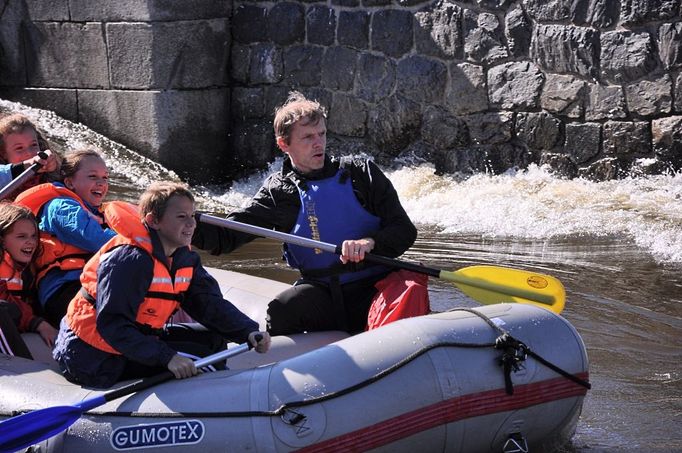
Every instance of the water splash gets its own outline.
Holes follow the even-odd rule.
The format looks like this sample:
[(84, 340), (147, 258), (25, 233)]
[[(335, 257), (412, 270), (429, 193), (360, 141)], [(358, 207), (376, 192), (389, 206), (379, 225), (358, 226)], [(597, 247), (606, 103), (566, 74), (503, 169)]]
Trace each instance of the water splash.
[[(446, 235), (474, 235), (492, 239), (511, 238), (542, 240), (566, 237), (613, 237), (626, 238), (651, 253), (654, 258), (663, 262), (682, 262), (682, 174), (634, 177), (615, 181), (595, 182), (582, 179), (567, 180), (556, 177), (544, 168), (532, 165), (526, 170), (508, 172), (502, 175), (476, 175), (466, 178), (436, 175), (432, 165), (423, 163), (406, 163), (397, 169), (387, 169), (386, 173), (394, 185), (409, 216), (423, 229)], [(81, 125), (62, 119), (52, 112), (27, 107), (20, 104), (0, 100), (0, 110), (24, 112), (45, 132), (48, 139), (68, 149), (91, 145), (102, 149), (117, 185), (123, 187), (122, 194), (136, 193), (155, 180), (180, 180), (175, 173), (129, 149)], [(281, 168), (282, 158), (272, 162), (268, 169), (221, 187), (193, 186), (201, 209), (221, 213), (243, 206), (256, 192), (267, 175)]]

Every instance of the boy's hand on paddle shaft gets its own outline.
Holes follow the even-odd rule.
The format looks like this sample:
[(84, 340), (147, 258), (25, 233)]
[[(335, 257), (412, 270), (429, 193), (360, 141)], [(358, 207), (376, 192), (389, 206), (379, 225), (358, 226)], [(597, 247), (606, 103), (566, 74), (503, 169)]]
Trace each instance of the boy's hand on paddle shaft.
[(170, 361), (167, 366), (167, 367), (174, 375), (176, 379), (181, 379), (190, 377), (196, 375), (198, 372), (195, 365), (193, 360), (189, 358), (182, 356), (178, 354), (175, 354)]
[(364, 239), (352, 240), (347, 240), (342, 243), (341, 250), (342, 253), (340, 257), (341, 261), (345, 264), (349, 262), (353, 262), (356, 263), (361, 261), (365, 258), (365, 254), (371, 252), (375, 245), (374, 239), (370, 238), (362, 238)]
[(269, 334), (265, 332), (254, 331), (249, 334), (248, 339), (249, 344), (259, 353), (264, 353), (268, 351), (270, 347), (271, 342), (271, 338)]

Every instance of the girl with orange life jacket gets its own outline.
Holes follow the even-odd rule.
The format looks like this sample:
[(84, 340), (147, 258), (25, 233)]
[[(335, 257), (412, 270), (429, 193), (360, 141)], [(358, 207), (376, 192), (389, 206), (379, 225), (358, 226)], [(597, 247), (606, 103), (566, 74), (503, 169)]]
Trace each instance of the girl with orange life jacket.
[(4, 187), (35, 162), (41, 163), (42, 167), (38, 170), (36, 175), (23, 184), (15, 193), (7, 195), (6, 199), (12, 199), (20, 192), (33, 186), (47, 181), (47, 173), (56, 171), (60, 166), (56, 155), (46, 148), (43, 152), (48, 156), (45, 160), (37, 155), (42, 150), (40, 145), (47, 146), (35, 125), (25, 116), (21, 114), (12, 114), (0, 119), (0, 187)]
[[(54, 355), (65, 377), (71, 381), (87, 386), (108, 387), (120, 380), (147, 376), (158, 373), (164, 367), (172, 371), (177, 378), (189, 377), (197, 372), (193, 361), (177, 352), (189, 352), (203, 357), (225, 347), (226, 339), (238, 342), (248, 341), (260, 352), (268, 351), (270, 338), (266, 332), (258, 332), (258, 325), (222, 297), (219, 286), (203, 267), (198, 254), (188, 248), (195, 228), (193, 196), (184, 185), (173, 183), (155, 183), (141, 196), (139, 214), (129, 205), (119, 202), (108, 203), (111, 225), (119, 234), (104, 245), (85, 266), (81, 278), (82, 288), (69, 305), (67, 314), (62, 321)], [(177, 308), (183, 308), (188, 314), (208, 328), (207, 333), (185, 329), (165, 324)]]
[(0, 264), (0, 353), (23, 356), (27, 358), (31, 358), (27, 348), (19, 336), (19, 332), (35, 332), (39, 334), (48, 346), (52, 346), (57, 332), (49, 323), (34, 314), (33, 310), (27, 299), (32, 278), (30, 265), (38, 248), (38, 229), (35, 217), (27, 208), (8, 203), (0, 203), (0, 253), (2, 257)]
[(62, 182), (48, 183), (36, 186), (22, 193), (16, 198), (16, 202), (29, 207), (38, 218), (41, 231), (41, 243), (43, 252), (36, 262), (38, 301), (43, 308), (46, 319), (54, 326), (58, 327), (69, 303), (80, 287), (79, 277), (85, 263), (99, 248), (117, 233), (108, 227), (102, 210), (104, 198), (108, 191), (109, 172), (106, 164), (97, 151), (90, 149), (82, 149), (67, 154), (62, 163), (60, 171)]

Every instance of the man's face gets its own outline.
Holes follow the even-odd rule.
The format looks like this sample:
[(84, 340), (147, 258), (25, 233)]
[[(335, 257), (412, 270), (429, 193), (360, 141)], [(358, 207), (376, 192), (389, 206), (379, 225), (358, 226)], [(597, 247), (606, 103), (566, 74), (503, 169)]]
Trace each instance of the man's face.
[(293, 124), (288, 145), (282, 137), (278, 139), (277, 143), (281, 150), (289, 155), (293, 165), (298, 171), (305, 174), (322, 168), (324, 164), (326, 141), (326, 124), (323, 117), (317, 124), (306, 123), (307, 119), (300, 120)]

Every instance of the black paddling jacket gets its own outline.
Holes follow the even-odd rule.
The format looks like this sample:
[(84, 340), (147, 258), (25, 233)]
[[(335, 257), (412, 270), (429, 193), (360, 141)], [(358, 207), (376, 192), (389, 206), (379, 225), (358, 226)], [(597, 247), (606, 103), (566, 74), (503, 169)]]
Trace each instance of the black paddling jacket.
[[(359, 202), (367, 211), (381, 219), (380, 229), (373, 237), (376, 243), (372, 253), (394, 258), (402, 254), (413, 244), (417, 236), (417, 231), (400, 203), (398, 195), (390, 181), (374, 163), (366, 159), (332, 158), (327, 157), (323, 168), (310, 174), (302, 175), (294, 169), (288, 157), (286, 157), (281, 171), (274, 173), (268, 177), (248, 206), (232, 213), (227, 217), (231, 220), (288, 233), (292, 230), (296, 222), (301, 205), (297, 184), (333, 177), (341, 165), (348, 170), (351, 179), (353, 190)], [(198, 222), (192, 244), (215, 255), (227, 253), (253, 240), (256, 236)]]

